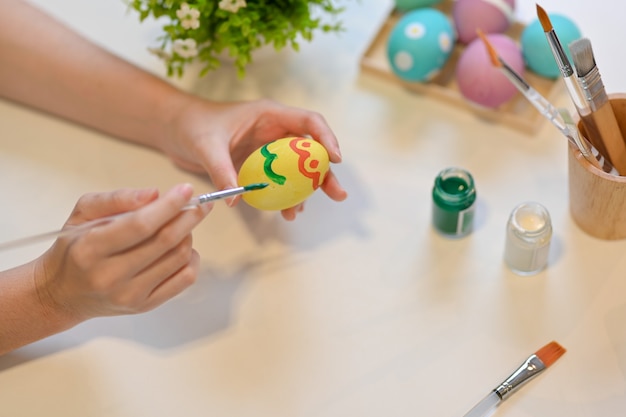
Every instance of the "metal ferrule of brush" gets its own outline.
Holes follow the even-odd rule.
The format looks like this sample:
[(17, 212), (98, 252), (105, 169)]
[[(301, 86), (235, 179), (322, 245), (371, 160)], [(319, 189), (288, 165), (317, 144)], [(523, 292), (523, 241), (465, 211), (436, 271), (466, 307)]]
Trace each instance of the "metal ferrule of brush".
[(554, 56), (556, 62), (561, 72), (564, 77), (568, 77), (574, 74), (573, 68), (572, 67), (567, 56), (564, 51), (558, 38), (555, 32), (553, 31), (546, 33), (547, 40)]
[(605, 90), (600, 73), (597, 67), (594, 67), (590, 72), (579, 78), (579, 84), (584, 95), (591, 109), (595, 111), (609, 100)]
[(210, 193), (208, 194), (199, 195), (197, 198), (197, 204), (202, 204), (215, 200), (215, 196)]
[(537, 375), (546, 368), (545, 364), (535, 355), (532, 355), (512, 374), (502, 383), (498, 387), (494, 389), (498, 396), (503, 400), (513, 393), (514, 391)]
[(521, 91), (526, 91), (532, 88), (530, 86), (513, 68), (511, 68), (504, 60), (500, 59), (499, 61), (502, 66), (504, 70), (505, 75), (513, 85)]

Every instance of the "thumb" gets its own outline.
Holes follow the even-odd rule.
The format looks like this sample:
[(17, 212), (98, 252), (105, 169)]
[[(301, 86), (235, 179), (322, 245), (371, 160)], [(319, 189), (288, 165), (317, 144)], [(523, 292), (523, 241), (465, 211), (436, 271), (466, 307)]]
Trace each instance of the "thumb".
[(78, 224), (95, 219), (135, 210), (155, 200), (159, 194), (157, 188), (133, 189), (125, 188), (110, 192), (94, 193), (89, 193), (84, 195), (79, 199), (74, 208), (66, 224)]
[[(237, 187), (237, 172), (233, 164), (230, 153), (229, 154), (227, 147), (223, 149), (217, 149), (213, 150), (209, 153), (205, 152), (201, 152), (202, 163), (210, 177), (213, 184), (218, 190), (220, 190)], [(228, 198), (227, 202), (230, 207), (238, 201), (238, 197)]]

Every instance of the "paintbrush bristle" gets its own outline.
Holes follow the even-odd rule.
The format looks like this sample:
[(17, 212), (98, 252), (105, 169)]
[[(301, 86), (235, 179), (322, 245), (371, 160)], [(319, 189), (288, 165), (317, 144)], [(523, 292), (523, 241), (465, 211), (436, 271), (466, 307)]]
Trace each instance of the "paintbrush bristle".
[(537, 11), (537, 15), (543, 29), (545, 33), (552, 31), (553, 27), (549, 17), (547, 13), (542, 7), (537, 4), (536, 7)]
[(566, 352), (566, 349), (556, 342), (554, 341), (549, 343), (537, 351), (535, 354), (544, 364), (547, 367), (551, 366), (555, 362)]
[(263, 189), (269, 185), (268, 183), (255, 183), (244, 186), (244, 188), (246, 191), (257, 190)]
[(583, 77), (593, 70), (596, 64), (593, 51), (590, 40), (586, 38), (581, 38), (570, 43), (569, 47), (578, 77)]
[(477, 29), (477, 33), (480, 38), (487, 49), (489, 56), (493, 66), (501, 68), (502, 64), (497, 52), (493, 46), (489, 41), (486, 35), (479, 29)]

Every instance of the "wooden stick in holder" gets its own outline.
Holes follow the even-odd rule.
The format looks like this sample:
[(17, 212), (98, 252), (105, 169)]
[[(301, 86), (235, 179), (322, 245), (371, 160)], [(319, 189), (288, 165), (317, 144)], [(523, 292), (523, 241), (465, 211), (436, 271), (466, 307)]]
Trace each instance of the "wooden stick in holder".
[[(585, 232), (594, 237), (607, 240), (626, 239), (626, 176), (615, 176), (604, 172), (594, 166), (584, 158), (578, 149), (569, 143), (568, 150), (569, 190), (570, 210), (572, 216), (577, 225)], [(623, 136), (626, 137), (626, 94), (610, 94), (609, 99)], [(582, 135), (585, 135), (584, 127), (578, 119), (577, 125)]]

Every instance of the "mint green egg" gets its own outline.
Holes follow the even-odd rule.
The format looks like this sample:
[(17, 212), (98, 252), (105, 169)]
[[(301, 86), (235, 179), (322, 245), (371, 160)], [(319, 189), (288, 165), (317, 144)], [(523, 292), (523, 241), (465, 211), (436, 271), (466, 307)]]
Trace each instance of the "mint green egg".
[[(552, 79), (556, 79), (560, 76), (560, 72), (553, 55), (540, 21), (535, 18), (529, 25), (525, 27), (520, 37), (520, 41), (522, 52), (527, 68), (532, 71), (541, 76)], [(565, 16), (557, 14), (549, 14), (549, 18), (562, 46), (571, 62), (572, 58), (567, 45), (581, 37), (581, 33), (578, 27), (572, 20)]]
[(403, 12), (411, 10), (422, 7), (428, 7), (442, 2), (442, 0), (395, 0), (395, 5), (397, 10)]
[(439, 10), (432, 8), (420, 8), (408, 12), (401, 17), (392, 29), (387, 40), (387, 57), (393, 73), (403, 80), (413, 82), (427, 82), (431, 80), (439, 73), (450, 57), (455, 41), (455, 34), (453, 26), (449, 18)]

